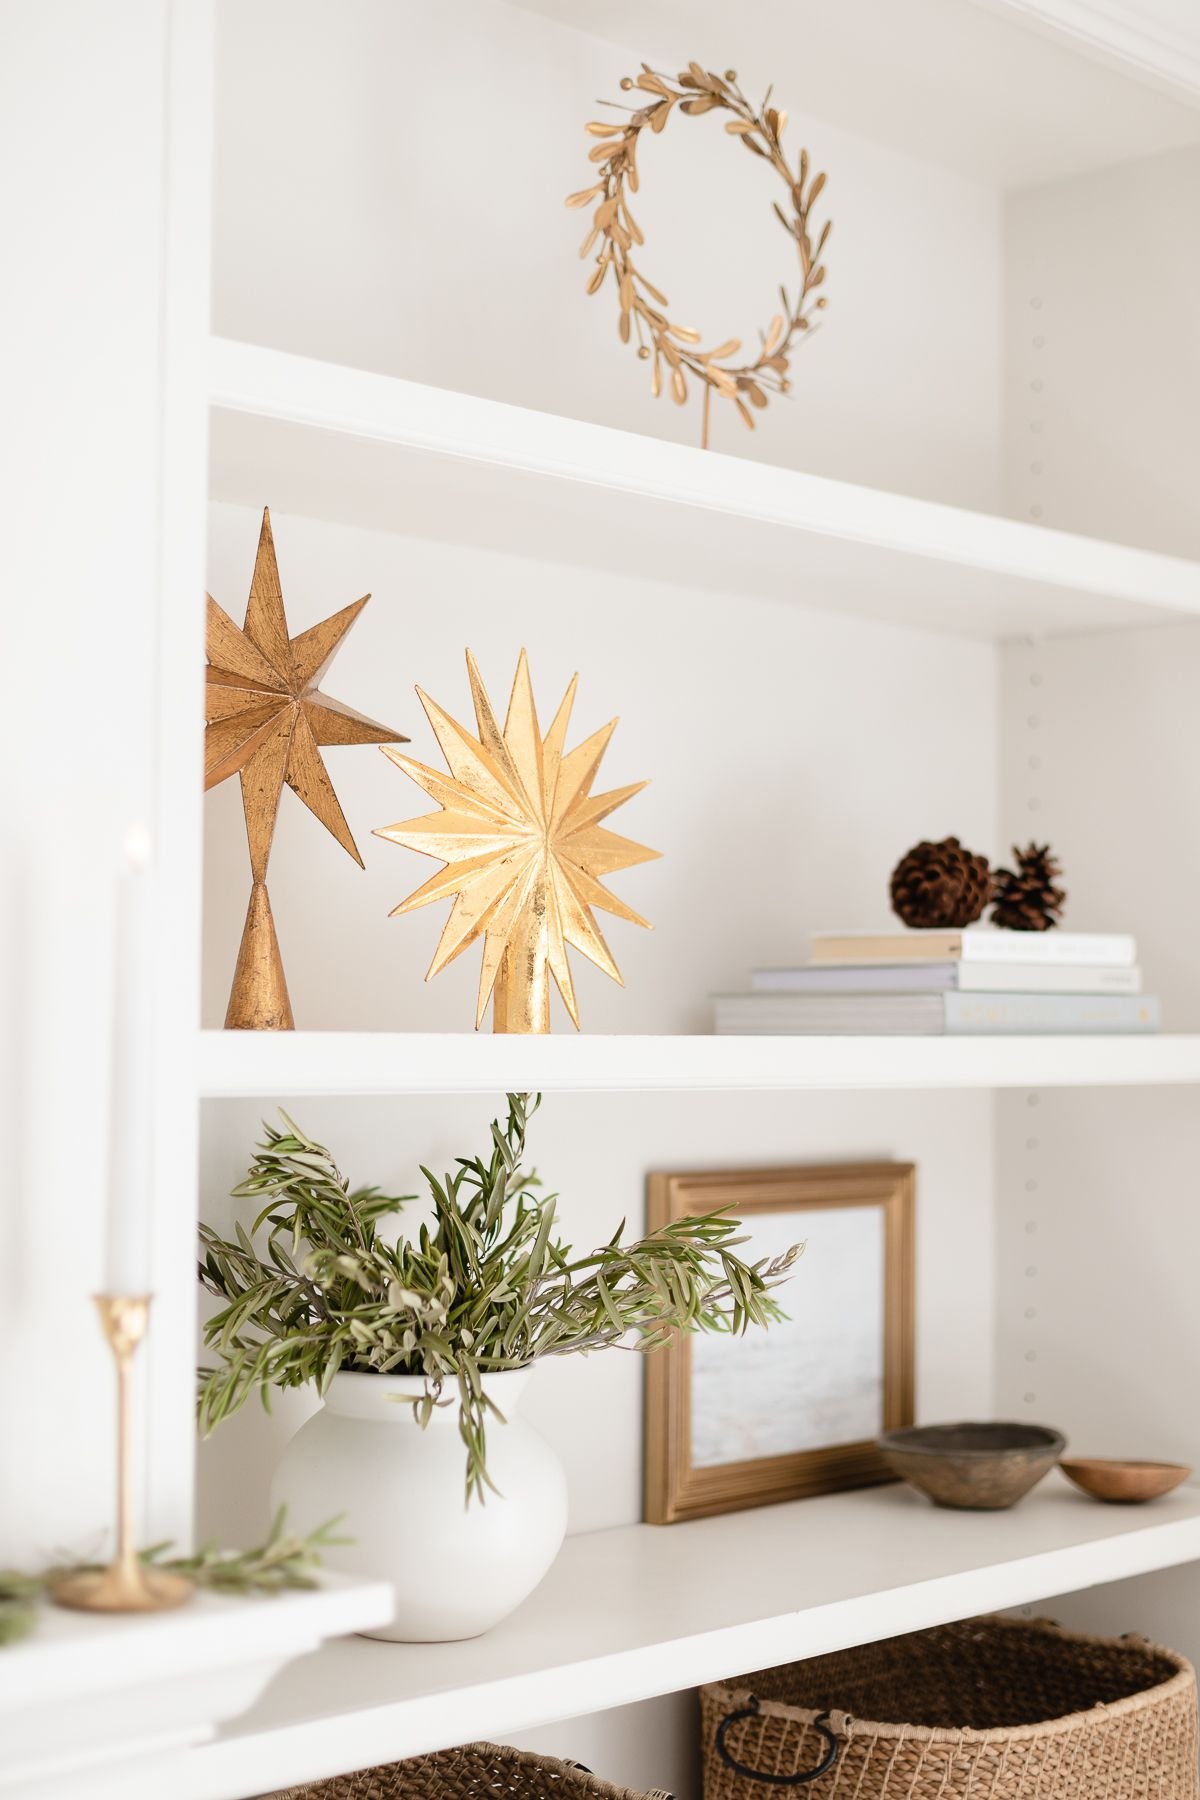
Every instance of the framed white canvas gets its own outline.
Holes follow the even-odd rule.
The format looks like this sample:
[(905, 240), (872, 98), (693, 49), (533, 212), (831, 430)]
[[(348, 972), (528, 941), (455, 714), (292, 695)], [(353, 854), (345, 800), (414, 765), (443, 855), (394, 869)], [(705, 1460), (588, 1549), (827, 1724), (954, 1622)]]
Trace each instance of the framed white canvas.
[(874, 1445), (881, 1431), (913, 1422), (913, 1224), (916, 1172), (911, 1164), (871, 1163), (758, 1171), (652, 1174), (648, 1186), (648, 1224), (654, 1230), (672, 1219), (720, 1210), (742, 1218), (748, 1243), (738, 1252), (750, 1261), (773, 1256), (800, 1240), (806, 1251), (779, 1297), (789, 1318), (742, 1336), (679, 1332), (670, 1346), (646, 1358), (645, 1511), (649, 1522), (663, 1523), (891, 1479)]

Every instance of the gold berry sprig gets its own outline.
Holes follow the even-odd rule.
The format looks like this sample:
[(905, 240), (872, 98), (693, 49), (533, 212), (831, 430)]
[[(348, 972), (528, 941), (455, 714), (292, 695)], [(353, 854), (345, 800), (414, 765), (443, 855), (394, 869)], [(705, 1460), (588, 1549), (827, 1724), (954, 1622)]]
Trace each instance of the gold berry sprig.
[[(752, 409), (766, 408), (769, 392), (786, 393), (793, 340), (814, 327), (813, 315), (828, 304), (819, 292), (827, 273), (822, 258), (833, 224), (827, 220), (813, 241), (809, 215), (827, 180), (824, 172), (811, 175), (808, 151), (802, 148), (793, 171), (781, 146), (788, 114), (770, 104), (770, 90), (757, 110), (741, 92), (734, 69), (721, 76), (692, 61), (674, 84), (643, 62), (641, 74), (620, 81), (623, 92), (639, 90), (647, 96), (624, 123), (589, 122), (585, 131), (599, 141), (588, 154), (600, 166), (596, 183), (567, 197), (566, 206), (579, 209), (596, 202), (591, 227), (579, 251), (582, 259), (597, 251), (586, 291), (595, 294), (611, 276), (619, 297), (618, 332), (623, 343), (636, 334), (639, 358), (653, 361), (651, 384), (655, 397), (664, 391), (664, 375), (677, 404), (687, 402), (689, 376), (703, 385), (706, 441), (709, 400), (714, 392), (732, 401), (747, 428), (754, 428)], [(797, 248), (801, 284), (792, 298), (780, 287), (781, 309), (760, 334), (760, 347), (753, 360), (731, 364), (743, 345), (734, 337), (704, 350), (700, 332), (667, 318), (668, 299), (634, 263), (632, 251), (646, 242), (626, 198), (639, 190), (637, 159), (641, 132), (661, 133), (675, 109), (693, 118), (718, 108), (733, 114), (724, 127), (753, 154), (768, 161), (787, 186), (788, 206), (773, 202), (773, 211)]]

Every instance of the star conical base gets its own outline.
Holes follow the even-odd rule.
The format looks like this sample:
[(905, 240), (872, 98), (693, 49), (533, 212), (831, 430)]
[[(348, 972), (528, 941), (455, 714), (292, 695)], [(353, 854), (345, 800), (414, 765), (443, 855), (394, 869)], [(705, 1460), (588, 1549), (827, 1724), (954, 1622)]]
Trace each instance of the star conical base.
[(254, 882), (245, 921), (225, 1021), (225, 1029), (268, 1030), (294, 1030), (294, 1021), (276, 932), (266, 887), (263, 882)]
[(546, 969), (527, 962), (523, 969), (515, 959), (511, 944), (503, 956), (493, 991), (493, 1033), (546, 1034), (550, 1032), (550, 979)]

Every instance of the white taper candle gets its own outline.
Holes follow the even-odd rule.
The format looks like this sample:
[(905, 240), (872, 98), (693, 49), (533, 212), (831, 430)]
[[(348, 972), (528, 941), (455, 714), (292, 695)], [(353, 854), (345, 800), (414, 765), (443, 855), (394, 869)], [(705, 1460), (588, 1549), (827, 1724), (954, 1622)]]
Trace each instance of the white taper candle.
[(137, 1296), (148, 1291), (150, 1250), (150, 1115), (152, 1062), (150, 848), (147, 833), (137, 828), (127, 833), (116, 898), (113, 967), (110, 1133), (103, 1280), (106, 1294)]

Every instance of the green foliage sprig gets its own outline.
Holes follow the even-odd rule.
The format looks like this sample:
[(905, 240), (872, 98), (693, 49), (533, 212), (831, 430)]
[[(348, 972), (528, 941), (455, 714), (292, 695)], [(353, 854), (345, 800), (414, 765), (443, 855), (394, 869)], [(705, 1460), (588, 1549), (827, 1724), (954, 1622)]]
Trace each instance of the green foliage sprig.
[[(270, 1594), (317, 1588), (322, 1550), (348, 1540), (334, 1535), (338, 1520), (330, 1521), (302, 1538), (286, 1531), (286, 1509), (278, 1509), (265, 1542), (244, 1551), (224, 1550), (210, 1543), (191, 1556), (169, 1556), (170, 1542), (152, 1546), (138, 1553), (142, 1564), (186, 1576), (201, 1588), (225, 1594)], [(0, 1570), (0, 1648), (28, 1636), (37, 1621), (37, 1603), (55, 1583), (73, 1575), (98, 1572), (102, 1565), (61, 1562), (34, 1576), (13, 1570)]]
[[(323, 1395), (339, 1370), (407, 1374), (424, 1378), (424, 1392), (412, 1406), (418, 1423), (426, 1426), (447, 1385), (457, 1388), (460, 1430), (466, 1450), (466, 1499), (485, 1497), (487, 1415), (504, 1419), (484, 1388), (486, 1374), (525, 1367), (545, 1356), (584, 1353), (632, 1340), (647, 1351), (664, 1344), (676, 1329), (740, 1332), (785, 1316), (769, 1292), (788, 1272), (801, 1247), (749, 1266), (737, 1256), (739, 1222), (722, 1214), (676, 1219), (633, 1244), (622, 1244), (624, 1222), (607, 1244), (579, 1258), (555, 1235), (556, 1195), (536, 1195), (537, 1177), (522, 1170), (527, 1124), (541, 1097), (510, 1093), (506, 1122), (492, 1121), (489, 1159), (463, 1158), (440, 1180), (424, 1167), (434, 1214), (415, 1237), (387, 1236), (380, 1229), (413, 1196), (389, 1197), (372, 1188), (352, 1190), (327, 1149), (309, 1138), (283, 1113), (284, 1132), (265, 1125), (266, 1137), (234, 1198), (266, 1198), (248, 1232), (238, 1223), (233, 1242), (202, 1225), (199, 1280), (223, 1305), (205, 1325), (205, 1343), (217, 1360), (199, 1371), (199, 1424), (206, 1435), (257, 1391), (268, 1407), (271, 1388), (314, 1384)], [(254, 1237), (266, 1231), (261, 1255)]]

